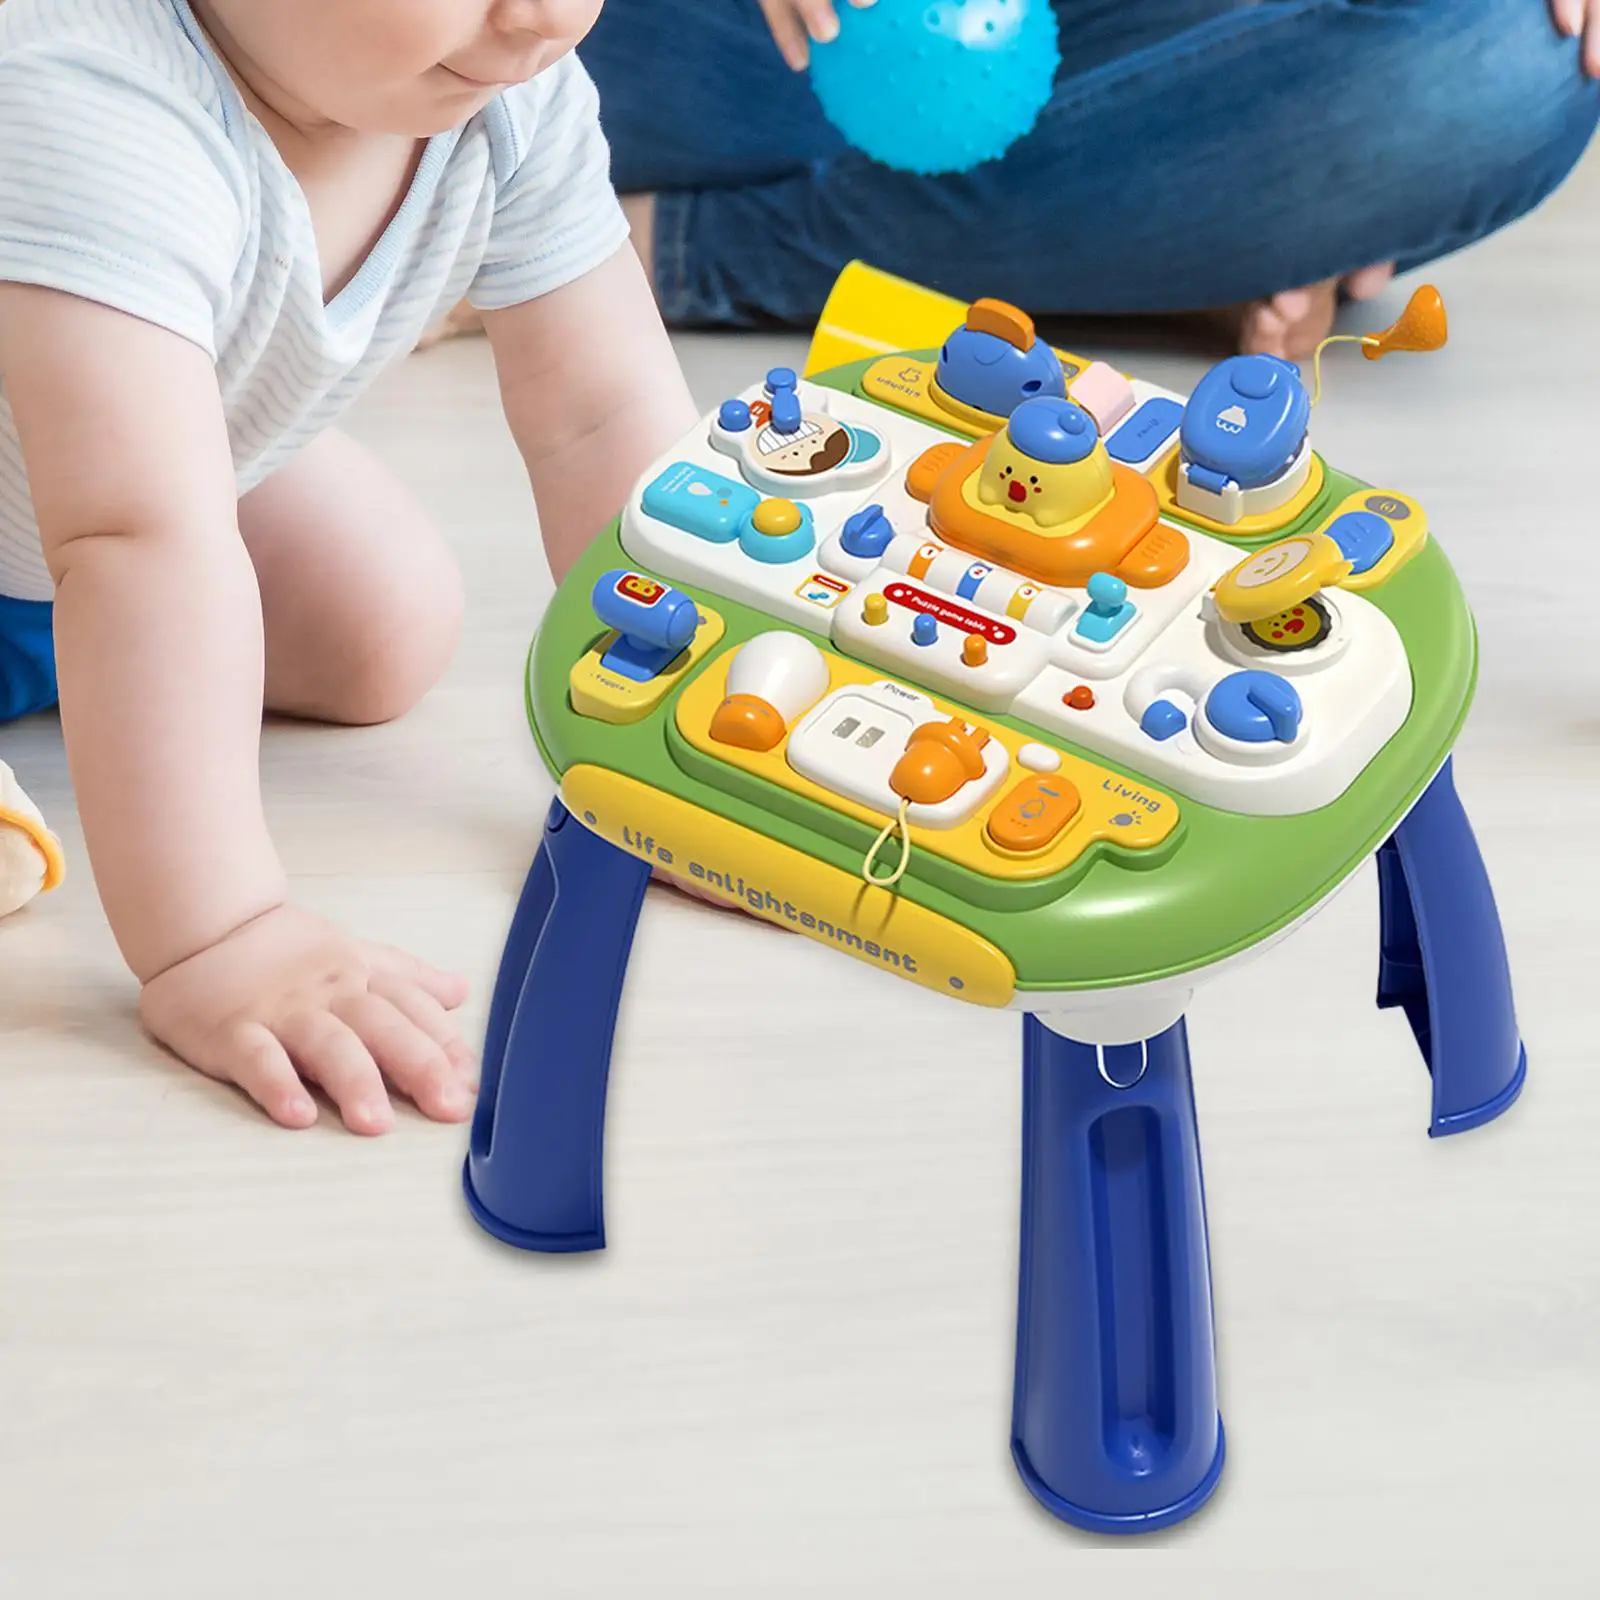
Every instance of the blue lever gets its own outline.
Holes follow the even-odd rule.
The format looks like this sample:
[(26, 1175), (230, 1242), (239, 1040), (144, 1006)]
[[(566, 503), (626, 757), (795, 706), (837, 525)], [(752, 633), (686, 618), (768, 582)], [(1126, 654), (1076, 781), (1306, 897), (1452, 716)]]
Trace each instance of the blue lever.
[(652, 577), (625, 569), (616, 569), (600, 577), (592, 592), (592, 606), (599, 620), (620, 635), (602, 658), (603, 666), (635, 681), (644, 682), (654, 677), (693, 640), (700, 624), (697, 604), (687, 595)]

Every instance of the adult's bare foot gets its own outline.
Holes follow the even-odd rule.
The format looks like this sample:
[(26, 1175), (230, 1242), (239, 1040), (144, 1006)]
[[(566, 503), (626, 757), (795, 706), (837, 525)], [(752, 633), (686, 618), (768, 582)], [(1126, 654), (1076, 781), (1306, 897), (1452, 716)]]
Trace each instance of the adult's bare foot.
[(1332, 331), (1342, 296), (1359, 302), (1377, 296), (1394, 276), (1392, 262), (1366, 268), (1342, 278), (1329, 279), (1314, 285), (1282, 291), (1270, 298), (1243, 307), (1240, 317), (1238, 340), (1240, 352), (1270, 354), (1289, 360), (1305, 360)]

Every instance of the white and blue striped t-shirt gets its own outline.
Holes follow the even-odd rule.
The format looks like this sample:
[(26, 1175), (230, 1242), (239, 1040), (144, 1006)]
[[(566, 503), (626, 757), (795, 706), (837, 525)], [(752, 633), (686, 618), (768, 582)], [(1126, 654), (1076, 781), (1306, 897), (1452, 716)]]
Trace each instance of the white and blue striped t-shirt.
[[(208, 43), (185, 0), (6, 0), (0, 7), (0, 279), (66, 291), (155, 323), (203, 347), (215, 359), (241, 495), (334, 421), (388, 363), (408, 350), (439, 314), (465, 297), (486, 310), (518, 304), (567, 284), (612, 256), (626, 241), (626, 225), (612, 188), (593, 84), (573, 55), (494, 102), (462, 128), (432, 139), (397, 215), (349, 284), (325, 306), (316, 242), (303, 193)], [(43, 600), (52, 596), (10, 408), (0, 379), (0, 595)]]

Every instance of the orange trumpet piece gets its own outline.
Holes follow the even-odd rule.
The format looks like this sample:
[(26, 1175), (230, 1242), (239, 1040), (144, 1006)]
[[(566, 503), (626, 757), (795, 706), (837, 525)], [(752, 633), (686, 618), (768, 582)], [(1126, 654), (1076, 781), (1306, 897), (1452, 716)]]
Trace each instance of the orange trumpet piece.
[(1448, 322), (1444, 303), (1438, 288), (1425, 284), (1414, 293), (1399, 319), (1383, 333), (1365, 337), (1360, 341), (1363, 355), (1369, 360), (1377, 360), (1394, 351), (1429, 352), (1442, 348), (1448, 340)]

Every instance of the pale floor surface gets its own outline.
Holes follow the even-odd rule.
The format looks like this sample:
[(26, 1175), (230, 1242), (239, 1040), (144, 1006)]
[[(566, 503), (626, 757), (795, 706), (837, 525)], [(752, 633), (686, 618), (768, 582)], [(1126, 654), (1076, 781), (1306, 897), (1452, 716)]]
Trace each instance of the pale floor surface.
[[(1114, 1580), (1118, 1596), (1549, 1596), (1600, 1592), (1591, 1522), (1600, 1484), (1600, 1086), (1582, 1006), (1592, 987), (1600, 870), (1600, 673), (1593, 642), (1600, 555), (1592, 477), (1600, 450), (1600, 157), (1538, 219), (1439, 271), (1456, 331), (1445, 356), (1375, 367), (1336, 357), (1318, 440), (1334, 461), (1425, 501), (1481, 612), (1484, 684), (1458, 772), (1501, 896), (1532, 1067), (1524, 1102), (1489, 1131), (1430, 1145), (1426, 1079), (1400, 1018), (1372, 1009), (1376, 898), (1369, 874), (1288, 945), (1200, 996), (1192, 1015), (1214, 1247), (1228, 1471), (1212, 1507), (1187, 1526), (1124, 1551), (1061, 1528), (1027, 1498), (1007, 1458), (1019, 1116), (1016, 1019), (940, 1003), (794, 939), (653, 895), (638, 942), (614, 1077), (609, 1157), (611, 1250), (598, 1260), (538, 1261), (494, 1247), (469, 1222), (456, 1185), (464, 1135), (405, 1117), (393, 1137), (363, 1144), (330, 1127), (292, 1136), (145, 1047), (84, 866), (53, 721), (6, 731), (3, 749), (64, 834), (76, 870), (69, 886), (0, 930), (0, 1592), (32, 1600), (93, 1596), (1056, 1594)], [(471, 590), (471, 633), (444, 685), (402, 725), (363, 734), (274, 727), (263, 756), (270, 812), (299, 895), (317, 909), (472, 975), (476, 1038), (500, 942), (550, 792), (522, 720), (519, 668), (548, 591), (520, 468), (496, 415), (487, 351), (466, 343), (409, 363), (361, 408), (358, 429), (416, 480), (459, 546)], [(798, 339), (683, 339), (701, 401), (803, 347)], [(1198, 362), (1141, 358), (1144, 370), (1192, 382)]]

